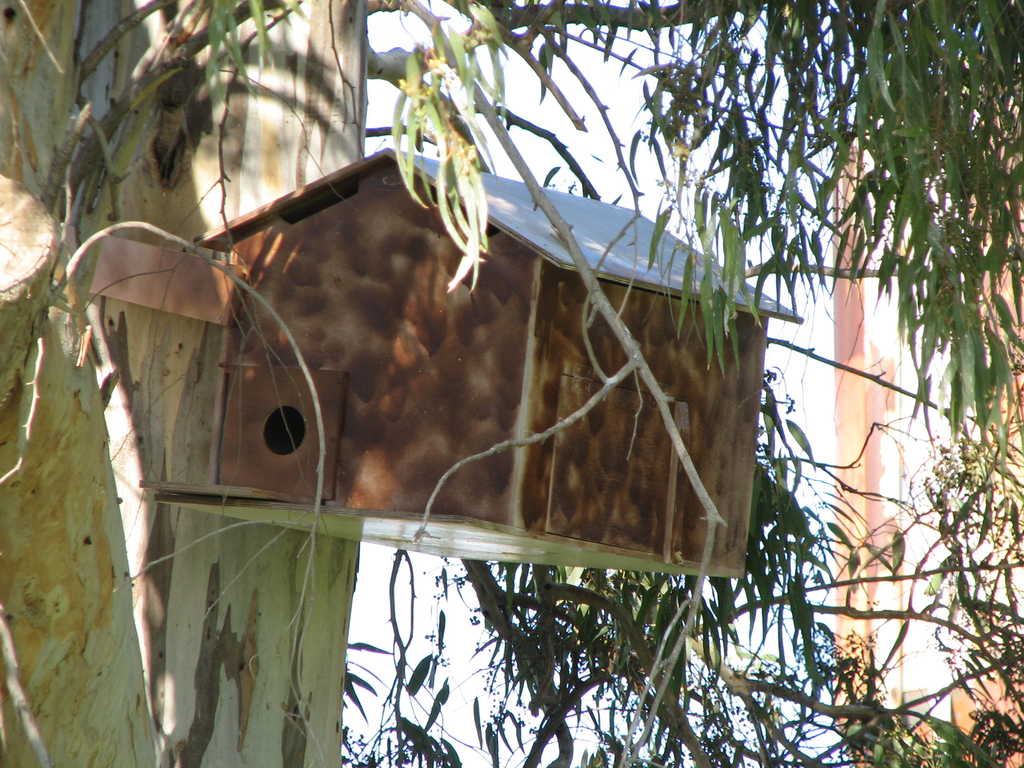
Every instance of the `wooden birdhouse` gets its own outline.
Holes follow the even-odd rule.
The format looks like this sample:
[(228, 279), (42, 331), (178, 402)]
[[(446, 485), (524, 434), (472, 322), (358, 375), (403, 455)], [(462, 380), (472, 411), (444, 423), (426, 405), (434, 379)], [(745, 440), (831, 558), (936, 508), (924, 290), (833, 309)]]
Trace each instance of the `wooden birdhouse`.
[[(435, 503), (426, 537), (414, 542), (428, 498), (443, 473), (457, 461), (503, 441), (543, 431), (581, 406), (602, 385), (583, 340), (586, 294), (565, 250), (521, 183), (485, 176), (490, 218), (489, 249), (475, 288), (446, 289), (462, 254), (447, 235), (435, 210), (419, 206), (404, 188), (393, 155), (389, 151), (348, 166), (231, 222), (202, 240), (201, 246), (231, 253), (236, 268), (285, 320), (312, 372), (326, 432), (320, 531), (457, 557), (683, 572), (697, 566), (704, 541), (704, 514), (677, 460), (651, 398), (634, 377), (626, 380), (584, 418), (542, 443), (508, 450), (464, 466), (445, 484)], [(679, 322), (681, 283), (688, 251), (669, 235), (661, 240), (653, 268), (648, 266), (654, 224), (614, 206), (549, 191), (671, 398), (676, 419), (702, 478), (727, 523), (717, 538), (713, 574), (739, 575), (745, 556), (767, 317), (794, 317), (772, 302), (762, 301), (757, 317), (742, 312), (736, 321), (738, 355), (719, 364), (708, 357), (702, 323), (694, 308)], [(159, 500), (248, 519), (308, 527), (320, 447), (311, 395), (293, 350), (281, 327), (256, 303), (213, 280), (206, 299), (198, 299), (195, 275), (161, 287), (160, 302), (203, 306), (177, 310), (227, 324), (222, 393), (214, 421), (217, 432), (209, 486), (153, 484)], [(604, 372), (615, 372), (626, 360), (606, 325), (595, 319), (588, 332), (594, 359)], [(120, 297), (143, 302), (124, 271), (108, 258), (99, 286), (116, 281)], [(424, 186), (432, 184), (437, 164), (417, 159)]]

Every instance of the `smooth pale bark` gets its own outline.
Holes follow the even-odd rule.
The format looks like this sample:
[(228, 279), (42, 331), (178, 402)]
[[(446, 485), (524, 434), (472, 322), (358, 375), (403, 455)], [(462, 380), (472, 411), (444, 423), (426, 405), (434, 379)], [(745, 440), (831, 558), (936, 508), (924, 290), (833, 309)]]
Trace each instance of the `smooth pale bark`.
[[(131, 561), (136, 574), (137, 619), (154, 714), (171, 765), (335, 765), (339, 759), (340, 711), (348, 617), (357, 551), (353, 543), (309, 536), (269, 526), (243, 525), (216, 516), (154, 504), (139, 488), (140, 479), (206, 482), (209, 478), (214, 406), (218, 393), (222, 329), (113, 301), (105, 301), (101, 315), (111, 366), (122, 373), (108, 416)], [(340, 50), (366, 44), (362, 25), (333, 25), (348, 36), (332, 40), (322, 35), (305, 43), (309, 30), (295, 20), (275, 30), (273, 62), (288, 62), (287, 69), (250, 70), (277, 98), (261, 98), (267, 91), (255, 90), (233, 98), (224, 138), (230, 179), (222, 210), (217, 181), (220, 177), (217, 127), (223, 115), (219, 104), (208, 116), (160, 108), (138, 138), (135, 153), (124, 160), (130, 176), (121, 186), (120, 214), (126, 219), (143, 219), (188, 239), (249, 207), (248, 195), (265, 201), (292, 189), (304, 180), (298, 169), (321, 128), (316, 119), (323, 114), (344, 114), (334, 101), (343, 94), (315, 87), (326, 80), (320, 61), (333, 65), (332, 45)], [(205, 124), (213, 127), (171, 185), (162, 180), (147, 154), (157, 137), (169, 137), (180, 124), (188, 133)], [(361, 145), (359, 111), (355, 120), (330, 126), (331, 135), (347, 141), (349, 154), (333, 159), (338, 165), (356, 159)], [(311, 28), (322, 32), (342, 10), (315, 3), (309, 10)]]
[[(57, 765), (152, 765), (155, 755), (129, 592), (122, 580), (127, 569), (123, 531), (107, 454), (102, 401), (91, 365), (77, 366), (81, 326), (51, 304), (50, 288), (57, 259), (58, 229), (55, 219), (37, 201), (67, 125), (72, 93), (55, 86), (72, 56), (75, 10), (57, 1), (10, 5), (0, 22), (0, 332), (0, 565), (0, 595), (20, 666), (21, 682), (45, 750)], [(36, 754), (6, 691), (1, 691), (3, 734), (0, 765), (36, 766)]]
[[(154, 755), (129, 591), (122, 580), (127, 569), (122, 528), (107, 451), (100, 396), (91, 366), (76, 366), (78, 327), (61, 311), (47, 308), (51, 273), (56, 257), (56, 228), (53, 220), (26, 189), (0, 176), (0, 328), (0, 376), (0, 594), (21, 672), (21, 683), (47, 752), (57, 765), (152, 765)], [(5, 737), (0, 745), (0, 765), (35, 766), (35, 751), (12, 706), (9, 691), (0, 696)]]
[[(83, 367), (75, 367), (82, 322), (45, 308), (50, 261), (43, 259), (24, 289), (0, 294), (0, 316), (18, 318), (20, 333), (0, 339), (0, 476), (18, 460), (18, 426), (34, 388), (24, 384), (39, 337), (45, 343), (38, 410), (21, 473), (0, 490), (0, 598), (7, 604), (27, 692), (56, 764), (214, 766), (337, 765), (348, 618), (357, 546), (269, 526), (249, 525), (154, 503), (140, 488), (141, 480), (207, 481), (222, 329), (112, 300), (99, 300), (89, 311), (98, 342)], [(203, 96), (178, 105), (158, 92), (141, 101), (112, 139), (114, 168), (77, 223), (82, 237), (119, 218), (145, 220), (188, 238), (261, 201), (358, 157), (362, 147), (364, 16), (361, 3), (310, 7), (313, 35), (298, 22), (276, 28), (274, 60), (288, 69), (261, 73), (261, 82), (275, 81), (276, 100), (234, 92), (228, 119)], [(115, 21), (120, 4), (104, 1), (70, 7), (58, 2), (28, 3), (47, 45), (42, 46), (23, 15), (0, 23), (0, 38), (9, 68), (0, 78), (0, 171), (12, 175), (38, 196), (69, 120), (74, 55), (83, 56)], [(162, 33), (156, 14), (105, 61), (83, 90), (100, 118), (106, 108), (104, 93), (118, 93), (144, 49)], [(13, 765), (31, 765), (11, 711), (3, 712)], [(230, 179), (222, 202), (218, 189), (220, 148)], [(97, 379), (108, 384), (105, 431)], [(166, 152), (181, 137), (185, 152)], [(52, 70), (51, 53), (66, 74)], [(337, 61), (347, 68), (340, 86)], [(43, 296), (41, 308), (26, 297)]]

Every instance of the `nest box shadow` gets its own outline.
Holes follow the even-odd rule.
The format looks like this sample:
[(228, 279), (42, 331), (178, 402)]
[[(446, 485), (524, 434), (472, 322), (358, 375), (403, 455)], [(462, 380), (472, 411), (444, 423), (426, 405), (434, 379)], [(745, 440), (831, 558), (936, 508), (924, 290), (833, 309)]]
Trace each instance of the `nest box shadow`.
[[(491, 228), (490, 246), (475, 288), (446, 289), (461, 257), (434, 210), (418, 206), (403, 186), (392, 152), (384, 152), (324, 177), (205, 236), (199, 245), (229, 253), (237, 269), (287, 322), (313, 374), (327, 436), (321, 529), (336, 535), (467, 558), (674, 571), (693, 570), (699, 562), (705, 534), (704, 514), (676, 458), (651, 397), (631, 378), (584, 417), (546, 442), (501, 453), (463, 467), (445, 485), (434, 506), (427, 537), (413, 543), (426, 502), (441, 475), (456, 461), (502, 441), (544, 430), (580, 407), (601, 385), (582, 340), (587, 295), (554, 232), (520, 183), (486, 176)], [(152, 482), (159, 500), (253, 520), (308, 527), (319, 449), (311, 396), (286, 337), (269, 316), (192, 256), (121, 241), (105, 248), (94, 285), (124, 299), (227, 325), (220, 401), (215, 404), (212, 475), (207, 486)], [(667, 234), (659, 243), (654, 266), (648, 267), (654, 225), (629, 210), (549, 191), (568, 222), (673, 403), (674, 414), (700, 475), (727, 523), (717, 536), (713, 575), (738, 575), (744, 566), (767, 317), (795, 318), (770, 300), (736, 318), (734, 342), (739, 353), (719, 363), (708, 359), (699, 309), (692, 307), (679, 327), (680, 296), (691, 296), (681, 282), (690, 256), (700, 281), (700, 259)], [(598, 318), (589, 328), (590, 345), (601, 370), (614, 373), (626, 361), (609, 328)], [(160, 265), (176, 264), (173, 277), (126, 279)], [(417, 159), (421, 182), (430, 185), (438, 168), (432, 161)]]

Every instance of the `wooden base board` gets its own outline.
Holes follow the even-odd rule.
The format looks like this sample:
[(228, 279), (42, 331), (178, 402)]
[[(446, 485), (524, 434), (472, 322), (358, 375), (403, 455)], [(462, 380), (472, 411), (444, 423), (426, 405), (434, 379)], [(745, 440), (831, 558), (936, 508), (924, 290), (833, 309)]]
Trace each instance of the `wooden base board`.
[[(504, 562), (534, 562), (553, 565), (683, 573), (694, 573), (700, 564), (693, 562), (669, 563), (630, 554), (626, 551), (563, 536), (533, 534), (503, 525), (439, 515), (433, 515), (420, 541), (413, 540), (423, 521), (420, 514), (345, 508), (331, 503), (323, 503), (318, 517), (314, 517), (310, 505), (262, 498), (250, 489), (222, 486), (204, 486), (169, 483), (147, 483), (146, 487), (154, 490), (156, 501), (229, 517), (308, 530), (316, 526), (318, 532), (334, 537), (371, 542), (440, 556)], [(711, 576), (738, 576), (733, 570), (726, 571), (712, 564)]]

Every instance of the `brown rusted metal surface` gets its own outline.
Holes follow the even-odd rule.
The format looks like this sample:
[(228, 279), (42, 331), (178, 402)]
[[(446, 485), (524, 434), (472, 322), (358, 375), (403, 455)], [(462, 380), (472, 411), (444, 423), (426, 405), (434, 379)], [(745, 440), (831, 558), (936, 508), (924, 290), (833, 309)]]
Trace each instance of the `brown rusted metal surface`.
[(90, 293), (119, 299), (143, 306), (223, 325), (228, 323), (233, 284), (228, 276), (191, 254), (118, 237), (106, 237), (97, 246), (98, 254)]
[[(448, 294), (446, 288), (461, 256), (433, 211), (421, 208), (406, 193), (394, 170), (362, 178), (358, 195), (290, 224), (280, 219), (238, 246), (237, 252), (250, 271), (250, 281), (286, 320), (312, 368), (346, 371), (350, 380), (335, 480), (338, 501), (359, 509), (421, 512), (437, 480), (454, 461), (514, 435), (520, 401), (535, 257), (499, 234), (472, 294), (465, 285)], [(435, 512), (503, 522), (512, 519), (512, 452), (467, 466), (453, 477), (438, 500)], [(283, 335), (264, 314), (248, 306), (241, 313), (228, 361), (240, 364), (258, 364), (271, 359), (290, 366), (296, 361)]]
[[(295, 367), (256, 365), (227, 366), (226, 401), (220, 451), (218, 483), (231, 486), (240, 486), (272, 492), (281, 499), (312, 499), (314, 495), (319, 446), (312, 398), (301, 370)], [(346, 398), (346, 374), (334, 371), (314, 371), (313, 378), (320, 400), (325, 433), (325, 468), (323, 499), (335, 498), (335, 471), (342, 412)]]
[[(614, 305), (624, 307), (621, 315), (640, 343), (654, 372), (670, 397), (686, 405), (689, 435), (688, 446), (701, 477), (728, 524), (716, 539), (714, 573), (733, 574), (742, 571), (750, 506), (756, 428), (766, 332), (744, 313), (737, 318), (738, 359), (726, 358), (723, 369), (707, 356), (700, 317), (690, 314), (676, 333), (679, 302), (654, 293), (606, 283), (605, 288)], [(672, 537), (654, 544), (651, 536), (639, 534), (633, 546), (661, 552), (674, 562), (693, 564), (699, 561), (704, 538), (703, 514), (689, 483), (672, 462), (671, 452), (663, 452), (661, 438), (650, 434), (641, 445), (651, 457), (630, 456), (632, 461), (650, 462), (663, 468), (664, 486), (651, 482), (643, 471), (599, 513), (588, 513), (596, 522), (587, 525), (592, 537), (612, 530), (619, 539), (626, 531), (670, 531)], [(529, 404), (531, 429), (536, 432), (553, 424), (559, 416), (559, 399), (564, 374), (586, 372), (596, 381), (586, 354), (581, 332), (585, 291), (575, 274), (544, 264), (539, 302), (533, 386)], [(557, 446), (543, 445), (530, 450), (526, 464), (522, 508), (525, 528), (535, 531), (545, 530), (550, 488), (563, 492), (566, 481), (558, 476)], [(589, 333), (597, 361), (605, 372), (612, 373), (625, 363), (625, 357), (607, 326), (596, 319)], [(636, 411), (625, 407), (630, 397), (622, 396), (618, 425), (606, 426), (619, 444), (632, 432)], [(661, 429), (651, 407), (640, 410), (638, 432)], [(671, 483), (675, 483), (675, 512), (671, 520), (664, 519)], [(629, 443), (610, 448), (626, 451)]]

